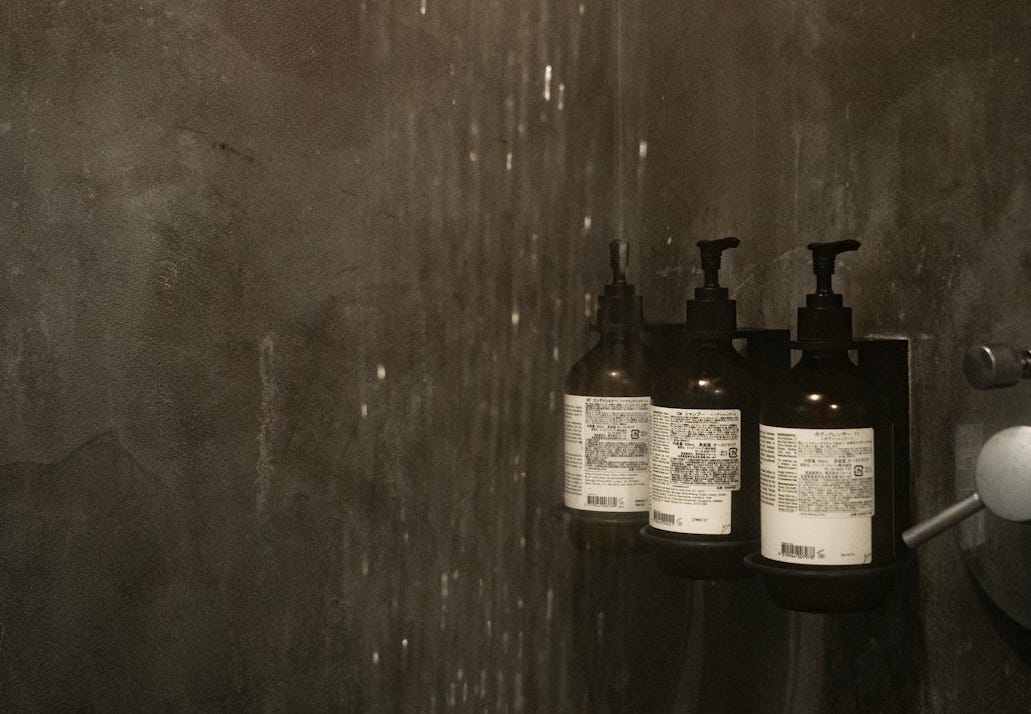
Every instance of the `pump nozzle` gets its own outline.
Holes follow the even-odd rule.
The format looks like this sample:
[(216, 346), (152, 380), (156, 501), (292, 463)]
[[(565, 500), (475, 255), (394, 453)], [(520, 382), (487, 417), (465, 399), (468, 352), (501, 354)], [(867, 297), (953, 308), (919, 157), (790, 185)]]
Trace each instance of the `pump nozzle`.
[(687, 327), (689, 332), (700, 334), (728, 334), (736, 331), (736, 302), (729, 299), (729, 290), (719, 285), (719, 275), (722, 251), (740, 246), (740, 240), (735, 237), (727, 237), (717, 240), (704, 240), (696, 242), (701, 254), (701, 262), (704, 274), (704, 285), (695, 289), (694, 299), (687, 302)]
[(798, 310), (798, 339), (811, 345), (822, 342), (840, 345), (852, 340), (851, 323), (851, 308), (844, 307), (842, 295), (832, 292), (832, 276), (835, 270), (835, 259), (838, 254), (859, 249), (860, 243), (855, 240), (842, 240), (833, 242), (819, 243), (809, 243), (808, 248), (812, 251), (813, 271), (817, 279), (816, 291), (806, 296), (806, 306)]
[(626, 276), (629, 254), (629, 247), (628, 242), (616, 239), (610, 242), (609, 246), (610, 252), (610, 263), (613, 273), (613, 285), (619, 285), (626, 284)]
[(629, 331), (639, 331), (643, 323), (643, 311), (642, 298), (636, 294), (635, 287), (627, 282), (627, 273), (629, 254), (629, 244), (622, 240), (614, 240), (609, 243), (610, 266), (612, 270), (612, 282), (605, 286), (603, 295), (598, 298), (597, 328), (603, 332), (624, 330)]
[(817, 286), (816, 295), (828, 295), (833, 293), (832, 286), (832, 276), (835, 271), (835, 264), (836, 256), (843, 252), (858, 250), (861, 244), (855, 240), (843, 240), (834, 242), (818, 243), (810, 243), (807, 247), (812, 251), (813, 271), (817, 278)]
[(723, 251), (730, 248), (737, 248), (740, 244), (740, 240), (735, 237), (727, 237), (717, 240), (702, 240), (697, 242), (701, 255), (701, 261), (704, 274), (704, 283), (703, 288), (719, 288), (718, 274), (721, 266), (721, 256)]

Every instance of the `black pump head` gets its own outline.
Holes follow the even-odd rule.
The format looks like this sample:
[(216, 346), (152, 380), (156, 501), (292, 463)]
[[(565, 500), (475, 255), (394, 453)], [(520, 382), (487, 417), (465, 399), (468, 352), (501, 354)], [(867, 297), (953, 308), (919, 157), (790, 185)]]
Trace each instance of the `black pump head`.
[(641, 296), (636, 295), (635, 287), (627, 282), (626, 275), (629, 257), (629, 246), (624, 240), (612, 240), (609, 245), (610, 264), (613, 274), (612, 283), (605, 286), (604, 294), (598, 297), (597, 323), (595, 329), (605, 332), (614, 332), (623, 331), (632, 332), (641, 331), (643, 324), (643, 301)]
[[(696, 242), (701, 254), (701, 261), (704, 274), (704, 284), (702, 288), (697, 288), (695, 294), (696, 298), (701, 299), (726, 298), (728, 294), (727, 288), (720, 288), (718, 275), (721, 265), (722, 251), (740, 246), (740, 240), (735, 237), (727, 237), (716, 240), (704, 240)], [(719, 291), (718, 294), (712, 291)]]
[(813, 271), (817, 279), (816, 292), (806, 295), (806, 306), (798, 310), (798, 337), (799, 341), (838, 343), (848, 342), (852, 340), (851, 309), (843, 306), (843, 299), (841, 295), (833, 292), (832, 285), (836, 256), (843, 252), (858, 250), (861, 244), (854, 239), (822, 243), (810, 243), (807, 247), (812, 251)]
[(735, 237), (727, 237), (716, 240), (706, 240), (698, 241), (697, 245), (700, 249), (704, 280), (703, 286), (695, 289), (694, 299), (687, 302), (687, 330), (692, 333), (719, 334), (736, 332), (736, 302), (729, 299), (729, 290), (719, 285), (719, 273), (722, 251), (740, 246), (740, 240)]
[[(821, 243), (810, 243), (807, 247), (812, 251), (813, 271), (817, 278), (817, 289), (815, 295), (823, 297), (834, 295), (832, 288), (832, 276), (835, 271), (836, 256), (843, 252), (858, 250), (861, 244), (855, 240), (842, 240), (833, 242)], [(841, 306), (841, 299), (838, 295), (837, 305)]]

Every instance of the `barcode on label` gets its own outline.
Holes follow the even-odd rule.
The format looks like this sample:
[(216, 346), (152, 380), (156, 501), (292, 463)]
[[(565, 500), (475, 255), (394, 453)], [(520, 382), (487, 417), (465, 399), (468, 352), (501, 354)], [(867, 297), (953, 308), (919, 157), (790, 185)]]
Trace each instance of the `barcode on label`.
[(675, 515), (664, 513), (654, 510), (652, 511), (652, 520), (657, 523), (669, 525), (675, 525)]
[(614, 507), (618, 507), (618, 497), (613, 497), (593, 495), (587, 495), (587, 504), (591, 506)]
[(782, 541), (781, 546), (780, 554), (784, 556), (805, 559), (815, 559), (816, 555), (816, 550), (815, 546), (798, 545)]

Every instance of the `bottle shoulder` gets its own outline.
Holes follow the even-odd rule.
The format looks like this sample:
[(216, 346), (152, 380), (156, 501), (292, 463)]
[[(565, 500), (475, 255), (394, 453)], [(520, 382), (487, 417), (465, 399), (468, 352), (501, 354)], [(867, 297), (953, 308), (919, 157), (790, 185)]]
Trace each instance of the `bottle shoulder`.
[(615, 342), (602, 339), (576, 362), (570, 370), (565, 385), (565, 393), (589, 396), (650, 396), (652, 381), (652, 354), (648, 347), (638, 339)]
[(802, 364), (798, 365), (786, 376), (772, 387), (763, 402), (760, 422), (767, 425), (806, 428), (828, 428), (873, 427), (890, 423), (890, 411), (887, 399), (875, 386), (860, 376), (857, 368), (849, 362), (848, 366), (824, 369)]
[(762, 396), (763, 386), (761, 381), (749, 368), (743, 357), (733, 347), (727, 350), (686, 352), (657, 369), (652, 396), (653, 404), (657, 406), (688, 408), (757, 408)]

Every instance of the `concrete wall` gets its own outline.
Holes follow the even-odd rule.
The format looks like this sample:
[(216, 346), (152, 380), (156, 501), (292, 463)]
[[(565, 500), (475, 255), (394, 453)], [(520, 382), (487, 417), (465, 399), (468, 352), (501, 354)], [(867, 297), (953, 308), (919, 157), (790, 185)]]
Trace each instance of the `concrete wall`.
[(650, 320), (675, 320), (695, 279), (695, 240), (736, 233), (744, 242), (725, 270), (746, 324), (789, 325), (810, 281), (805, 242), (854, 236), (865, 244), (838, 272), (862, 333), (903, 334), (913, 341), (914, 508), (924, 516), (954, 500), (953, 427), (1023, 419), (1027, 390), (973, 395), (957, 371), (964, 346), (988, 338), (1026, 341), (1031, 269), (1031, 10), (1022, 2), (528, 2), (485, 0), (44, 3), (8, 0), (0, 16), (0, 464), (0, 700), (6, 710), (579, 711), (1023, 711), (1031, 707), (1031, 643), (978, 593), (951, 535), (928, 544), (890, 602), (873, 613), (840, 617), (788, 614), (769, 604), (756, 583), (692, 584), (658, 576), (643, 555), (574, 552), (553, 509), (560, 496), (559, 412), (563, 375), (588, 344), (584, 313), (605, 276), (605, 241), (626, 236)]

